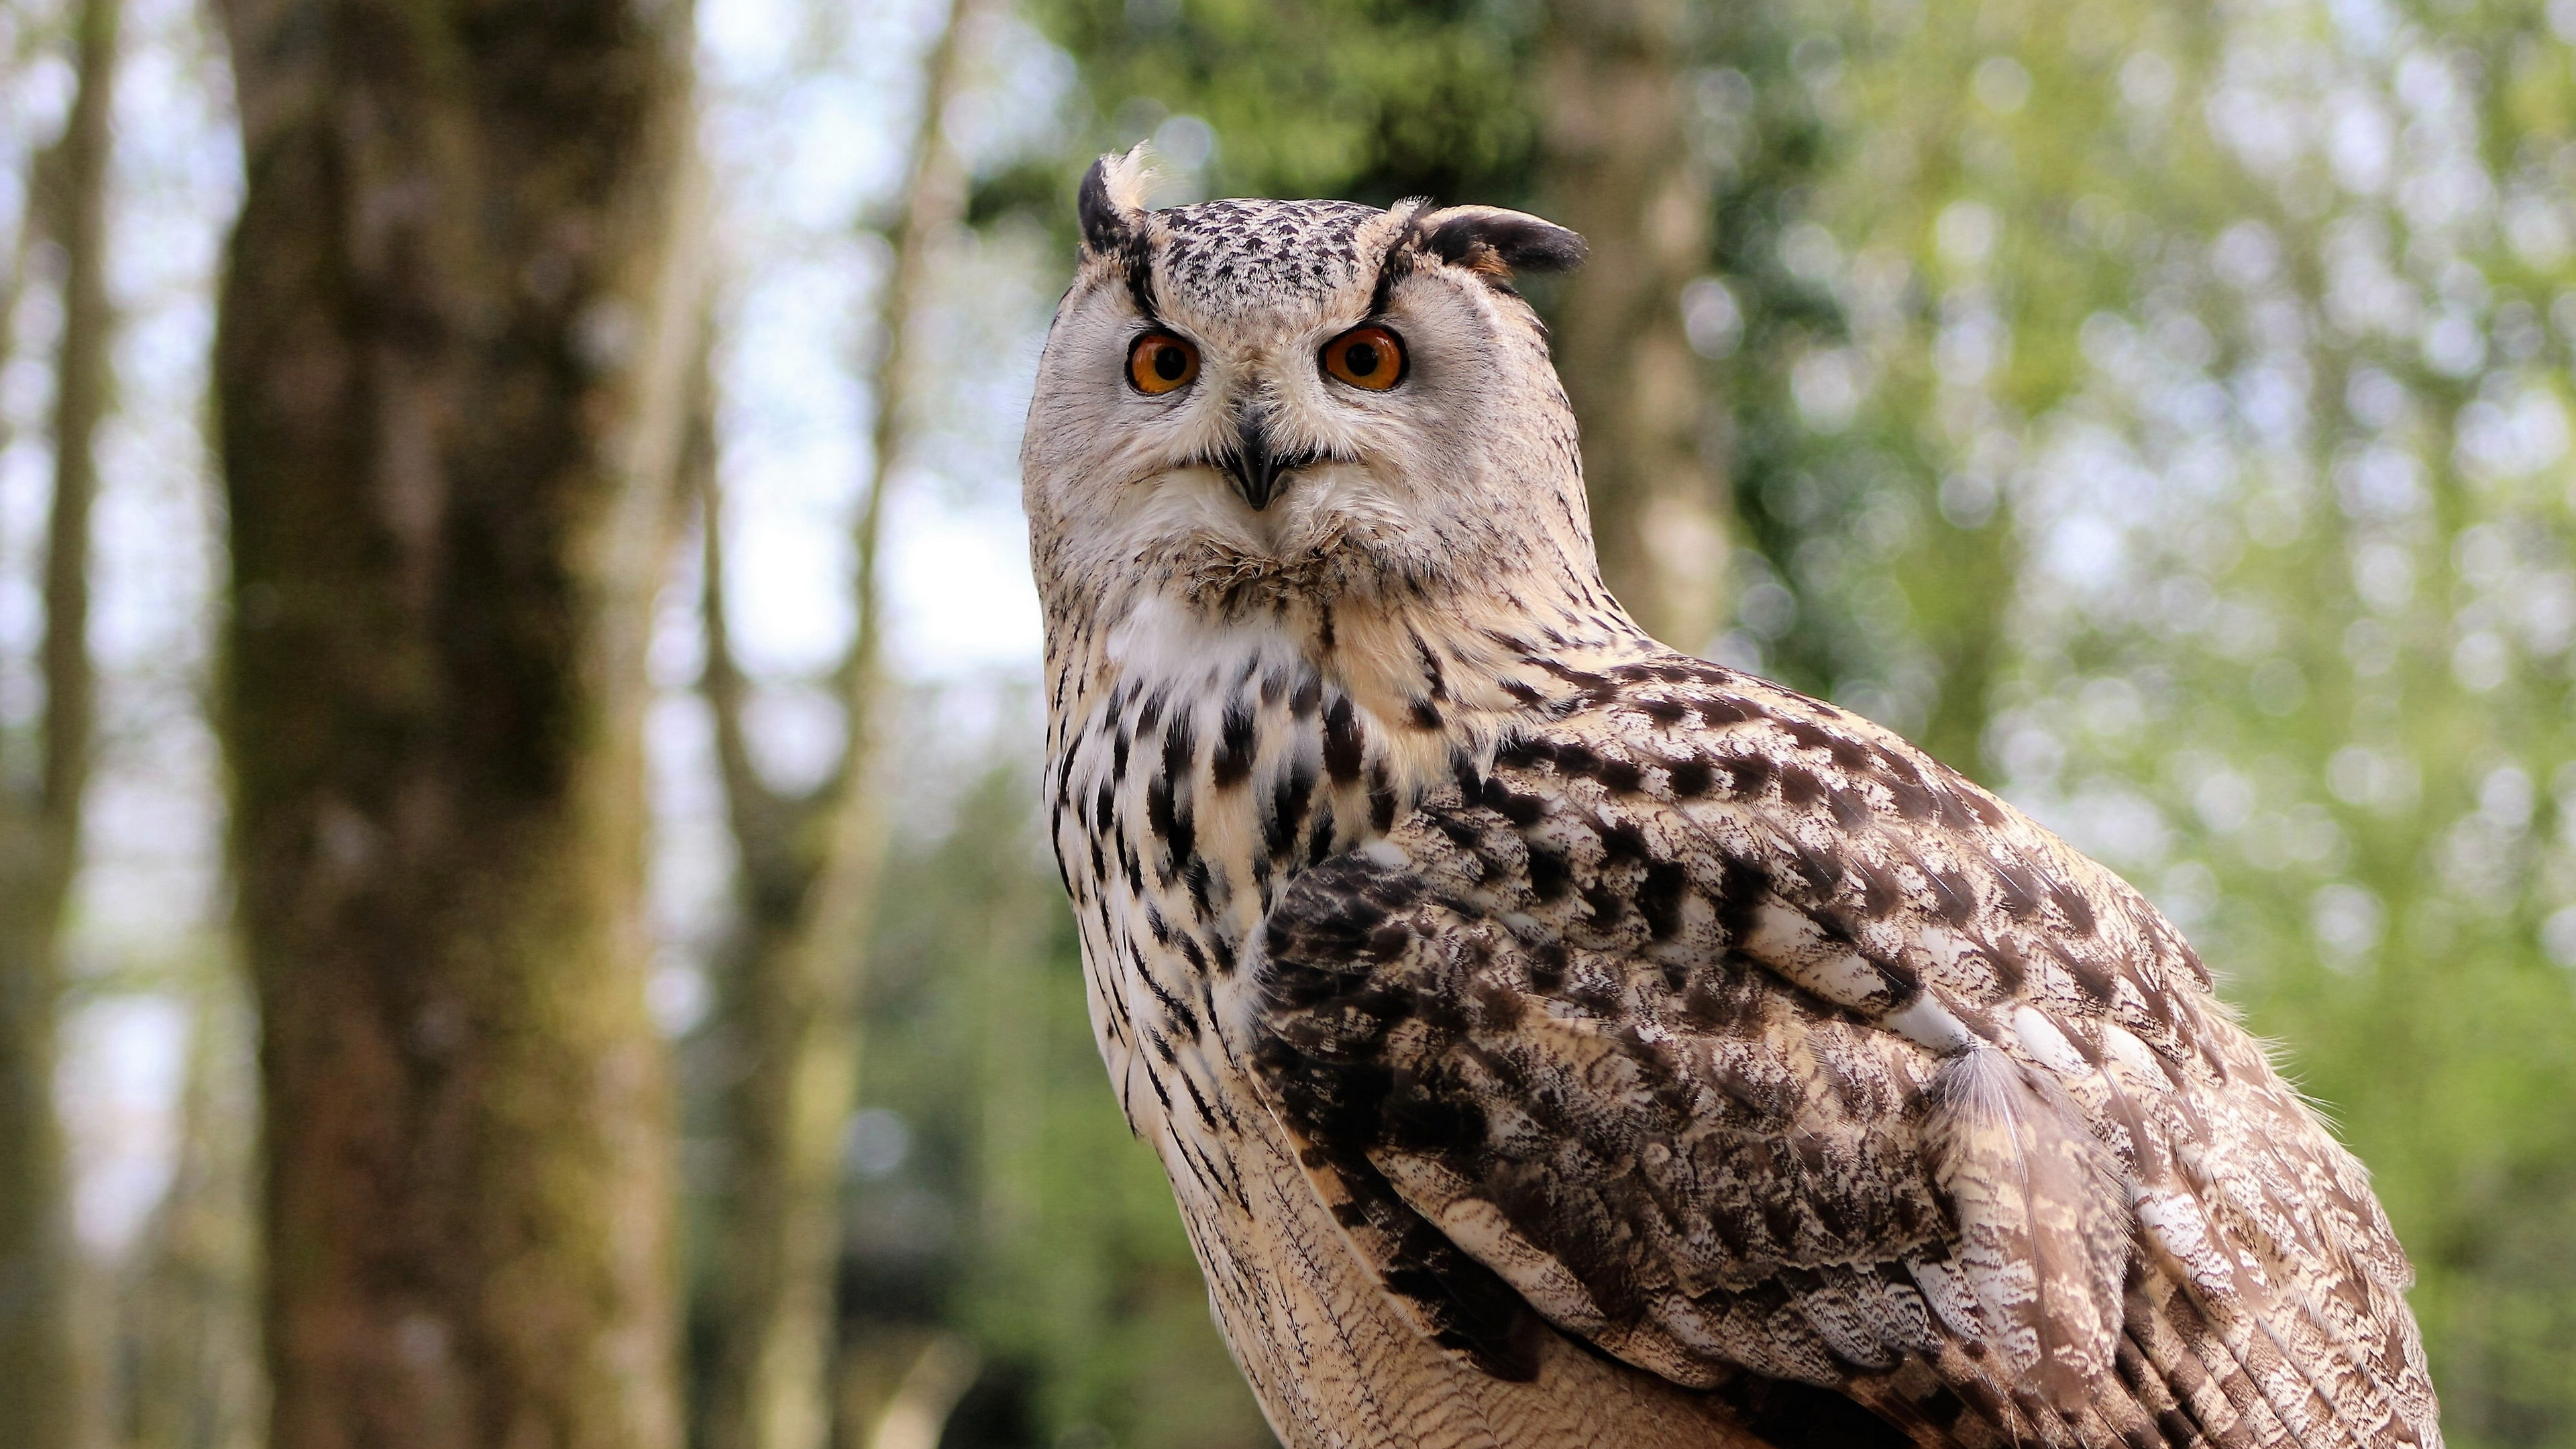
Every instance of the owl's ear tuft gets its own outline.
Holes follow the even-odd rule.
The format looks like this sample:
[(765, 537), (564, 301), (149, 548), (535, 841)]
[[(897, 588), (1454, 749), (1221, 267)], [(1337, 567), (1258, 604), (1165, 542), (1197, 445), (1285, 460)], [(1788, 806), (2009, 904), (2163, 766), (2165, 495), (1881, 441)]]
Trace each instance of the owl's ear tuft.
[(1503, 278), (1515, 272), (1554, 272), (1570, 270), (1582, 264), (1588, 249), (1579, 234), (1529, 214), (1496, 207), (1458, 206), (1427, 213), (1416, 222), (1423, 249), (1454, 265)]
[(1077, 197), (1077, 218), (1085, 251), (1096, 256), (1127, 256), (1140, 244), (1144, 233), (1144, 202), (1153, 181), (1149, 148), (1141, 143), (1126, 152), (1102, 155), (1086, 173)]

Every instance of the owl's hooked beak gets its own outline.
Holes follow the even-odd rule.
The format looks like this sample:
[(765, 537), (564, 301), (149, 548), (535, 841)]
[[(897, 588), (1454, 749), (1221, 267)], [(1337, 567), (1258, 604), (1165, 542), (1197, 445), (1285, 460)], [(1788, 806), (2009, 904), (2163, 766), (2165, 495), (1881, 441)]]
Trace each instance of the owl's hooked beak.
[(1268, 416), (1262, 409), (1246, 406), (1235, 413), (1236, 445), (1219, 460), (1219, 466), (1229, 476), (1239, 494), (1255, 512), (1263, 510), (1280, 493), (1282, 475), (1324, 460), (1322, 456), (1310, 450), (1279, 454), (1267, 430)]

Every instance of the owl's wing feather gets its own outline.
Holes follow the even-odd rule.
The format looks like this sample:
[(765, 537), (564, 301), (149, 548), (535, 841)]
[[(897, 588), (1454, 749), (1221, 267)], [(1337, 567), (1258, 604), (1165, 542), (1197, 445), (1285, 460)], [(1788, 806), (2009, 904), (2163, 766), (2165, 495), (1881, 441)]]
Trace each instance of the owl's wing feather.
[(2438, 1445), (2423, 1355), (2400, 1296), (2411, 1275), (2364, 1177), (2213, 996), (2206, 972), (2168, 922), (2112, 875), (1874, 725), (1746, 677), (1678, 659), (1604, 678), (1581, 709), (1505, 743), (1489, 772), (1467, 767), (1387, 839), (1304, 873), (1273, 909), (1263, 943), (1255, 1069), (1314, 1180), (1396, 1296), (1431, 1324), (1505, 1332), (1489, 1285), (1429, 1249), (1435, 1241), (1492, 1275), (1554, 1326), (1679, 1383), (1725, 1389), (1752, 1376), (1839, 1389), (1928, 1443)]

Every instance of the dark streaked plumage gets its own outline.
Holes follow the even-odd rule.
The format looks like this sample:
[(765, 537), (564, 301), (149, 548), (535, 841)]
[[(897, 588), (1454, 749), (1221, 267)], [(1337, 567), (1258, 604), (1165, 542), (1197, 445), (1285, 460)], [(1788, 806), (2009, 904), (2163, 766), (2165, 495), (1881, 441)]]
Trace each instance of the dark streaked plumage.
[[(1250, 201), (1142, 212), (1124, 162), (1084, 185), (1085, 262), (1051, 335), (1024, 455), (1034, 558), (1049, 619), (1050, 796), (1058, 854), (1081, 921), (1095, 1027), (1130, 1123), (1163, 1156), (1228, 1337), (1281, 1437), (1293, 1446), (1857, 1444), (2439, 1445), (2403, 1258), (2359, 1168), (2271, 1069), (2176, 931), (2126, 885), (2019, 814), (1864, 720), (1647, 640), (1598, 585), (1569, 415), (1511, 271), (1579, 258), (1572, 235), (1515, 212)], [(1365, 393), (1322, 377), (1316, 350), (1357, 325), (1385, 326), (1410, 354), (1401, 385)], [(1165, 398), (1121, 386), (1126, 349), (1150, 330), (1186, 339), (1203, 371)], [(1257, 488), (1226, 458), (1297, 459)]]
[[(1498, 1274), (1547, 1320), (1669, 1380), (1715, 1385), (1730, 1366), (1845, 1391), (1930, 1443), (2392, 1443), (2423, 1438), (2433, 1407), (2402, 1300), (2408, 1270), (2358, 1164), (2334, 1145), (2220, 1005), (2191, 949), (2135, 892), (2010, 809), (1861, 719), (1714, 667), (1652, 656), (1607, 671), (1613, 696), (1505, 735), (1490, 767), (1437, 788), (1388, 838), (1303, 874), (1266, 919), (1257, 1071), (1327, 1194), (1387, 1205), (1352, 1236), (1384, 1268), (1408, 1256), (1377, 1218), (1427, 1223)], [(1400, 1280), (1434, 1322), (1475, 1321), (1488, 1294), (1425, 1260)]]

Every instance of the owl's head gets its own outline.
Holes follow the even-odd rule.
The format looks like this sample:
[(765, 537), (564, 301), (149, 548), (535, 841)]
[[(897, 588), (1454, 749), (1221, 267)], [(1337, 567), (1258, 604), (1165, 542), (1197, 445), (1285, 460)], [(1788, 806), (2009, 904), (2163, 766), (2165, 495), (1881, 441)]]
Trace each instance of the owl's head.
[(1289, 605), (1515, 588), (1524, 579), (1576, 584), (1596, 578), (1572, 417), (1534, 312), (1509, 284), (1514, 271), (1566, 269), (1582, 259), (1581, 238), (1538, 218), (1496, 208), (1229, 200), (1147, 211), (1141, 150), (1095, 164), (1080, 190), (1081, 262), (1046, 344), (1022, 451), (1024, 487), (1040, 584), (1054, 606), (1113, 607), (1142, 589), (1217, 615)]

